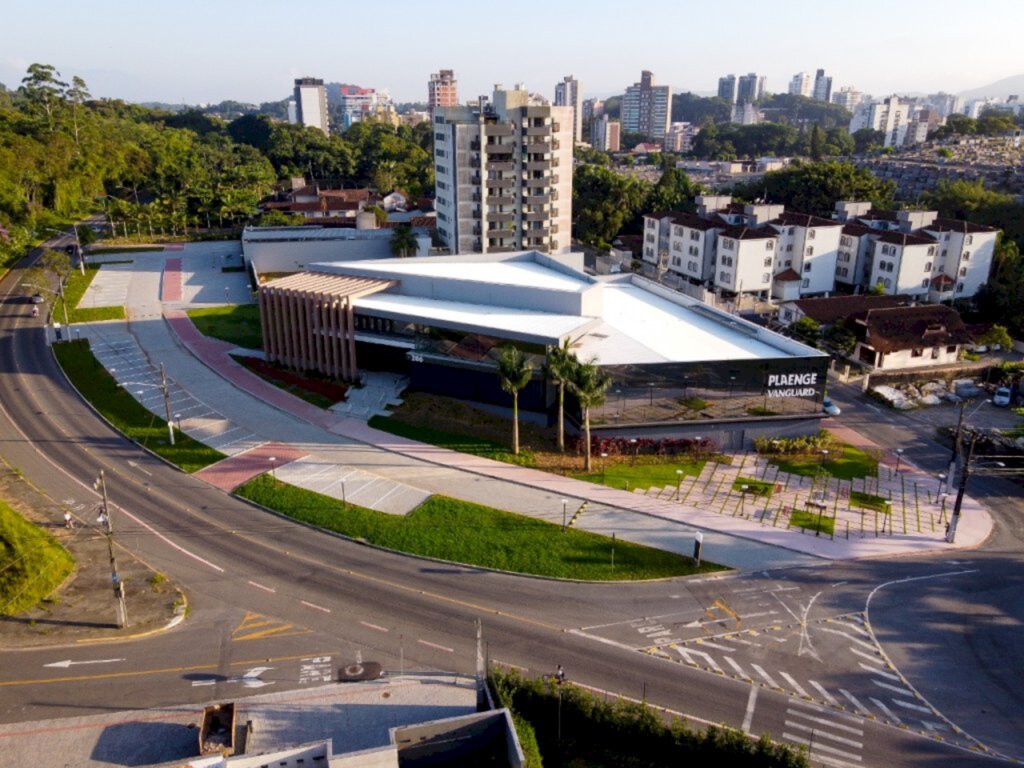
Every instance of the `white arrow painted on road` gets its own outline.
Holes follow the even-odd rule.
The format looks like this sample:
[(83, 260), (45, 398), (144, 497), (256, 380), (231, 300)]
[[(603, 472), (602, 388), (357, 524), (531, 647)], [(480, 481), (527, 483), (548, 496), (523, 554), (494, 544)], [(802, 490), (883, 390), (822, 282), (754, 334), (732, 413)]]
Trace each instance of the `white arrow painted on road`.
[(149, 476), (152, 476), (152, 473), (146, 470), (140, 466), (137, 462), (129, 460), (128, 463), (129, 466), (140, 471)]
[[(242, 683), (244, 687), (251, 688), (258, 688), (273, 684), (273, 682), (269, 682), (259, 679), (264, 672), (274, 669), (267, 667), (257, 667), (247, 671), (242, 677), (233, 677), (225, 679), (223, 682), (228, 683)], [(216, 677), (205, 679), (192, 681), (192, 686), (194, 687), (215, 685), (218, 681)]]
[(45, 667), (64, 668), (68, 668), (73, 665), (99, 664), (121, 662), (125, 661), (124, 657), (116, 659), (106, 659), (96, 660), (78, 661), (66, 660), (42, 665)]

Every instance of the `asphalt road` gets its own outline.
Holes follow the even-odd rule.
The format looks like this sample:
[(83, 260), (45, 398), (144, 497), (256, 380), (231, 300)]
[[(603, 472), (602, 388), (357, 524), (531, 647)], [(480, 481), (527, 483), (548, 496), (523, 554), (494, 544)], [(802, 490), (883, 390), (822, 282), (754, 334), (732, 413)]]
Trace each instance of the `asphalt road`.
[[(987, 599), (1000, 620), (1015, 615), (1012, 590), (971, 574), (978, 569), (934, 560), (881, 561), (783, 572), (633, 585), (566, 584), (497, 574), (393, 555), (289, 523), (205, 485), (151, 457), (113, 431), (79, 400), (60, 375), (24, 300), (5, 298), (15, 278), (7, 278), (0, 327), (0, 442), (5, 459), (57, 499), (95, 500), (91, 479), (105, 469), (120, 544), (187, 586), (194, 611), (179, 629), (139, 641), (93, 648), (30, 650), (0, 657), (0, 721), (12, 722), (234, 697), (261, 684), (296, 687), (314, 682), (325, 657), (336, 666), (361, 657), (394, 669), (473, 671), (475, 622), (481, 620), (489, 658), (539, 675), (561, 663), (577, 683), (638, 698), (699, 719), (815, 743), (813, 754), (835, 765), (983, 765), (992, 759), (962, 749), (963, 740), (944, 729), (945, 741), (923, 737), (922, 718), (943, 727), (941, 718), (892, 703), (893, 693), (872, 682), (889, 680), (858, 666), (874, 662), (852, 651), (875, 655), (869, 630), (882, 637), (885, 655), (913, 667), (921, 661), (915, 649), (922, 635), (945, 645), (919, 669), (923, 682), (941, 684), (962, 655), (973, 654), (973, 668), (989, 667), (994, 651), (957, 643), (960, 627), (889, 607), (907, 600), (890, 586), (878, 591), (866, 623), (866, 600), (877, 586), (914, 576), (916, 585), (933, 583), (947, 614), (970, 609)], [(981, 677), (1000, 719), (1018, 724), (1009, 741), (1020, 739), (1019, 705), (1003, 681)], [(881, 716), (859, 717), (823, 705), (845, 691), (867, 709), (875, 697), (906, 727), (895, 727)], [(1010, 532), (1002, 567), (1020, 551)], [(68, 659), (91, 663), (68, 667), (43, 666)], [(984, 570), (994, 579), (999, 565), (995, 554)], [(969, 595), (956, 579), (972, 584)]]

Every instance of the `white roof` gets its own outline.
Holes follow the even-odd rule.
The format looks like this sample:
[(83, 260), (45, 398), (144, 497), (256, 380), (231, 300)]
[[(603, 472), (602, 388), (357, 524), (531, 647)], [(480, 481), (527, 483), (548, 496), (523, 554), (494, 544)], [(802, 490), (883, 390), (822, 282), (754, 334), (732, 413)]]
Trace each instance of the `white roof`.
[(740, 330), (742, 324), (738, 322), (732, 327), (708, 316), (660, 297), (630, 282), (612, 282), (604, 284), (604, 303), (603, 322), (590, 329), (575, 348), (580, 359), (595, 357), (600, 364), (606, 365), (727, 360), (743, 360), (780, 357), (786, 354), (778, 348), (765, 343)]
[(557, 345), (561, 337), (591, 323), (593, 319), (572, 315), (562, 315), (508, 307), (439, 300), (397, 294), (379, 293), (355, 300), (357, 308), (378, 312), (424, 324), (484, 333), (492, 333), (496, 336), (544, 344)]
[[(575, 292), (589, 288), (594, 284), (583, 276), (578, 277), (545, 266), (532, 261), (445, 261), (427, 258), (362, 261), (353, 266), (361, 273), (374, 273), (378, 275), (393, 275), (399, 279), (404, 275), (411, 275), (456, 280)], [(328, 263), (311, 265), (312, 269), (333, 266)]]

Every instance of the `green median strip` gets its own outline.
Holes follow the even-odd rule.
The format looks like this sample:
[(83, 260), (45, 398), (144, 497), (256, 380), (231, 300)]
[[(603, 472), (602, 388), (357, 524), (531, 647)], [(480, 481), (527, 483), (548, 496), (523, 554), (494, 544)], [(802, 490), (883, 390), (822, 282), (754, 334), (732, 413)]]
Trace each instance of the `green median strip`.
[(79, 392), (120, 432), (187, 472), (195, 472), (226, 457), (223, 454), (191, 438), (179, 430), (175, 430), (175, 445), (170, 445), (167, 425), (163, 419), (154, 415), (135, 400), (131, 394), (121, 387), (92, 354), (86, 340), (53, 344), (53, 349), (58, 362)]
[(236, 489), (235, 493), (291, 518), (392, 550), (471, 565), (539, 576), (588, 580), (636, 580), (673, 577), (723, 570), (722, 566), (704, 561), (698, 570), (689, 557), (577, 530), (480, 505), (441, 496), (431, 497), (408, 515), (393, 515), (360, 507), (261, 475)]

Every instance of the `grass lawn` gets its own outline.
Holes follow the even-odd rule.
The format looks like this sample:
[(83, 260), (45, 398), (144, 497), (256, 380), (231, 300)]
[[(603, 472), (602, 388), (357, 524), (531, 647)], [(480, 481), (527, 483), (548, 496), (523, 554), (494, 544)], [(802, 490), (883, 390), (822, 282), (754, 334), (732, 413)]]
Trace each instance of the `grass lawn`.
[(879, 511), (885, 511), (886, 506), (885, 503), (887, 500), (880, 496), (857, 491), (850, 491), (849, 503), (851, 507), (857, 507)]
[(706, 462), (686, 457), (664, 457), (644, 456), (638, 457), (634, 465), (629, 458), (615, 457), (620, 463), (610, 463), (606, 468), (602, 468), (602, 460), (599, 456), (593, 458), (593, 467), (598, 471), (587, 474), (574, 474), (573, 478), (617, 488), (631, 490), (637, 488), (648, 489), (654, 487), (677, 487), (680, 479), (677, 470), (682, 470), (685, 475), (698, 476)]
[(175, 431), (176, 445), (169, 445), (167, 426), (163, 419), (156, 417), (135, 400), (129, 392), (117, 385), (114, 379), (99, 363), (92, 354), (86, 340), (54, 344), (52, 348), (60, 365), (81, 394), (109, 421), (121, 432), (187, 472), (194, 472), (224, 458), (223, 454), (196, 441), (180, 431)]
[(790, 522), (790, 527), (798, 527), (807, 530), (820, 530), (822, 534), (834, 535), (835, 518), (830, 516), (826, 513), (820, 515), (820, 529), (819, 526), (819, 515), (818, 511), (795, 510), (791, 513)]
[(752, 478), (738, 477), (731, 489), (736, 492), (743, 492), (743, 485), (747, 486), (746, 494), (761, 497), (770, 498), (774, 489), (774, 484), (769, 482)]
[[(843, 444), (829, 455), (834, 456), (824, 462), (824, 469), (833, 477), (846, 480), (877, 476), (878, 462), (876, 458), (861, 450), (849, 445)], [(780, 471), (798, 475), (815, 476), (822, 465), (820, 454), (809, 454), (802, 456), (769, 456), (769, 461), (779, 467)]]
[(219, 339), (246, 349), (262, 349), (263, 344), (258, 305), (252, 304), (239, 305), (207, 308), (192, 310), (187, 313), (199, 331), (203, 335)]
[[(86, 308), (78, 308), (78, 304), (98, 272), (100, 265), (86, 265), (86, 275), (81, 274), (80, 270), (76, 269), (70, 273), (64, 288), (64, 294), (68, 309), (68, 320), (72, 323), (125, 319), (124, 306)], [(64, 323), (64, 316), (61, 299), (57, 296), (50, 294), (54, 301), (52, 317), (53, 321)]]
[(15, 615), (36, 606), (62, 584), (74, 568), (74, 559), (62, 545), (44, 529), (24, 519), (4, 502), (0, 501), (0, 615)]
[(426, 426), (411, 424), (394, 417), (373, 416), (368, 422), (369, 426), (395, 435), (469, 454), (476, 455), (508, 463), (531, 467), (535, 466), (534, 458), (531, 451), (521, 449), (519, 456), (512, 453), (508, 446), (470, 435), (453, 433)]
[[(235, 489), (237, 494), (292, 518), (393, 550), (467, 564), (541, 576), (590, 580), (634, 580), (683, 576), (698, 572), (691, 558), (621, 541), (614, 541), (614, 568), (611, 563), (613, 541), (607, 537), (572, 529), (563, 532), (561, 526), (483, 506), (444, 497), (433, 496), (407, 516), (392, 515), (362, 508), (278, 481), (264, 474)], [(702, 561), (700, 572), (723, 570), (722, 566)]]

